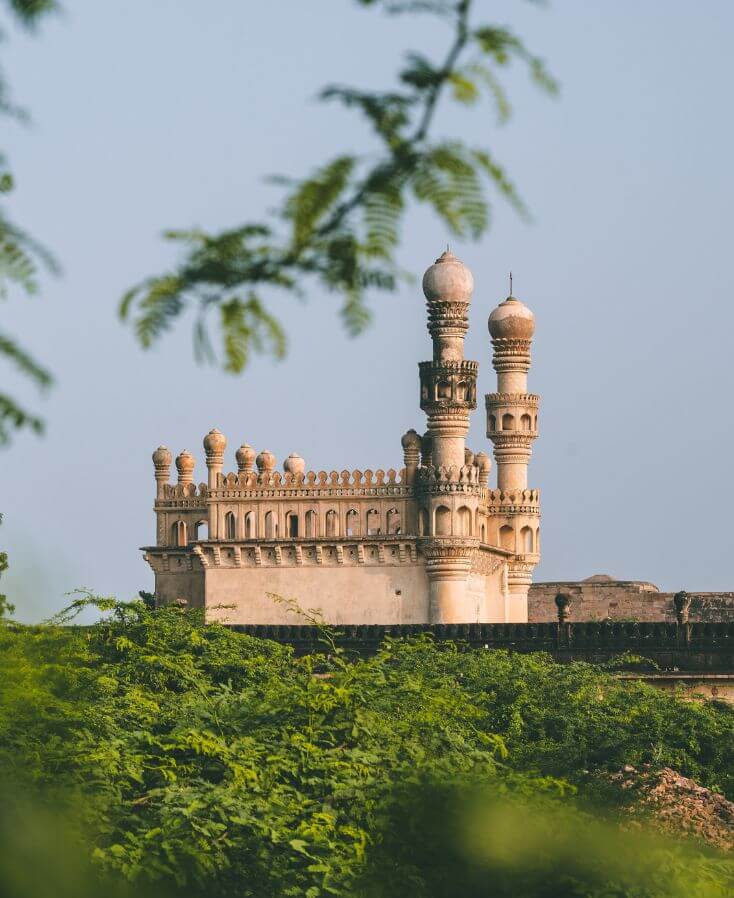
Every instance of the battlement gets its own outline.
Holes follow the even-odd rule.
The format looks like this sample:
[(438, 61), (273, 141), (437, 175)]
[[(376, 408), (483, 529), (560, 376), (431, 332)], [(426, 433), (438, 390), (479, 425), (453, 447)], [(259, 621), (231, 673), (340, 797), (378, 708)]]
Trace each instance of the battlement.
[(279, 490), (289, 494), (296, 491), (300, 494), (333, 495), (335, 490), (342, 496), (357, 495), (405, 495), (408, 491), (404, 468), (399, 471), (391, 468), (386, 471), (379, 469), (375, 471), (369, 469), (337, 472), (313, 471), (282, 474), (278, 471), (218, 474), (216, 485), (211, 492), (213, 498), (223, 497), (232, 498), (234, 493), (248, 496), (254, 492), (260, 494), (265, 490)]
[(540, 491), (536, 489), (513, 490), (507, 491), (497, 489), (487, 491), (486, 498), (489, 514), (508, 514), (527, 513), (538, 514), (540, 509)]

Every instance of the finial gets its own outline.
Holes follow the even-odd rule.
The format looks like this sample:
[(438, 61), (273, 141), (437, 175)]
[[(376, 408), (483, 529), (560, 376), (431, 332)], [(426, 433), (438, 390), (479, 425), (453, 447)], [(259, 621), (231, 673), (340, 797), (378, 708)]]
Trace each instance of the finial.
[(513, 294), (513, 278), (512, 271), (510, 271), (509, 274), (509, 282), (510, 286), (509, 295), (512, 296)]

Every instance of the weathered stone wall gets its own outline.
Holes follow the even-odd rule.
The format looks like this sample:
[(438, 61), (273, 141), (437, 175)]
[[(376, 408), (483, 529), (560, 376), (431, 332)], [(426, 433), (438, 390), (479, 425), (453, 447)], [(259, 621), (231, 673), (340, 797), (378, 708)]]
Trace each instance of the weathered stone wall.
[[(532, 585), (529, 592), (528, 618), (530, 622), (557, 621), (556, 595), (560, 592), (570, 594), (569, 621), (594, 621), (609, 620), (649, 622), (659, 621), (674, 622), (676, 618), (672, 593), (661, 592), (654, 584), (640, 581), (621, 581), (599, 575), (583, 581), (567, 581), (541, 582)], [(691, 593), (690, 622), (717, 623), (734, 621), (734, 592), (718, 593)]]

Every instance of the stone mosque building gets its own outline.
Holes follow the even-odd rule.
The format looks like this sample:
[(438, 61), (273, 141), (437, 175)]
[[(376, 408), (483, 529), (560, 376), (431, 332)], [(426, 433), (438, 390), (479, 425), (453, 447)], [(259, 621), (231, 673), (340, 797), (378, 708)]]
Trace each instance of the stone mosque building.
[(473, 287), (472, 273), (448, 250), (425, 273), (422, 284), (427, 304), (427, 326), (433, 345), (432, 360), (419, 362), (420, 407), (428, 419), (424, 435), (410, 428), (402, 437), (403, 464), (399, 470), (310, 471), (297, 453), (287, 456), (279, 473), (273, 453), (242, 444), (235, 453), (237, 472), (224, 473), (225, 436), (215, 428), (204, 437), (207, 473), (206, 483), (194, 483), (195, 458), (185, 450), (176, 457), (177, 483), (169, 483), (172, 454), (163, 446), (155, 451), (157, 545), (145, 548), (145, 557), (155, 573), (155, 592), (159, 602), (181, 601), (206, 608), (208, 616), (234, 624), (303, 623), (296, 610), (273, 597), (285, 597), (333, 624), (378, 624), (523, 622), (528, 620), (528, 591), (540, 551), (539, 490), (528, 488), (527, 473), (532, 443), (537, 436), (539, 397), (526, 388), (535, 316), (522, 302), (510, 295), (488, 315), (498, 390), (485, 396), (487, 435), (492, 442), (497, 472), (496, 487), (490, 486), (490, 458), (484, 451), (472, 452), (465, 444), (470, 412), (476, 408), (478, 362), (464, 359), (464, 342)]

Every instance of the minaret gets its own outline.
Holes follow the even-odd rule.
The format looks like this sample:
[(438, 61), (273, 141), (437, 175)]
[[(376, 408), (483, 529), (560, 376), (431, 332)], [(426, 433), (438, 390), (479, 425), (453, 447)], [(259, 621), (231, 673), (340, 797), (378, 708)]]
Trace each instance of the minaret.
[(531, 362), (530, 349), (535, 327), (534, 314), (511, 294), (490, 314), (488, 324), (493, 346), (493, 366), (497, 373), (497, 392), (486, 395), (487, 435), (494, 445), (501, 514), (498, 523), (498, 543), (515, 554), (508, 564), (508, 604), (506, 610), (507, 619), (513, 621), (527, 620), (527, 597), (532, 578), (532, 571), (539, 559), (539, 503), (537, 490), (527, 490), (527, 470), (532, 451), (532, 443), (537, 437), (539, 396), (527, 393), (527, 377)]
[(478, 363), (464, 359), (464, 340), (468, 325), (468, 310), (473, 288), (473, 277), (468, 268), (447, 249), (426, 272), (423, 279), (423, 288), (427, 303), (429, 332), (433, 343), (433, 360), (419, 363), (421, 397), (420, 404), (428, 419), (428, 431), (422, 442), (424, 465), (418, 472), (417, 494), (420, 513), (420, 548), (426, 560), (429, 583), (430, 619), (431, 623), (469, 623), (477, 620), (478, 610), (467, 594), (467, 582), (474, 550), (478, 542), (474, 533), (480, 491), (477, 468), (466, 464), (465, 439), (469, 424), (469, 412), (476, 407), (476, 382)]

